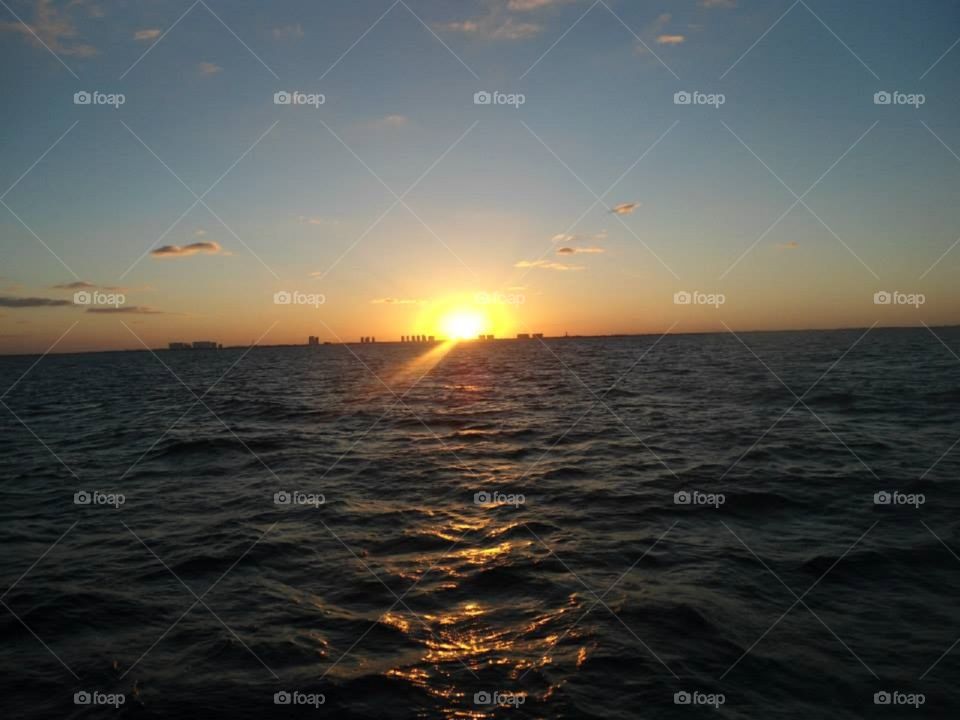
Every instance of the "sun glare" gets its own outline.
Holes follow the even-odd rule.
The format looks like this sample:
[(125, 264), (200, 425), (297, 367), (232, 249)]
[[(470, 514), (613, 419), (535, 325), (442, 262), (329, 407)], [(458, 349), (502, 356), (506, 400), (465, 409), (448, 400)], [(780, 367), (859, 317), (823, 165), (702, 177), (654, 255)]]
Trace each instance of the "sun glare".
[(476, 339), (485, 329), (487, 322), (483, 314), (474, 310), (461, 310), (453, 310), (443, 318), (440, 325), (443, 333), (447, 338), (453, 340)]

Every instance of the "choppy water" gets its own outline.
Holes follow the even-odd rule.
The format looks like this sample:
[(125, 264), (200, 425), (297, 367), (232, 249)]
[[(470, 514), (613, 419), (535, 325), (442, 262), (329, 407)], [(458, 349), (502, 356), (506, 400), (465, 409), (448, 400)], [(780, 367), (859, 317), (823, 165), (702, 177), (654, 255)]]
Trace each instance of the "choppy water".
[[(0, 667), (3, 717), (40, 717), (635, 718), (715, 717), (713, 708), (675, 704), (675, 692), (723, 694), (719, 715), (729, 718), (955, 717), (960, 704), (960, 648), (958, 488), (960, 421), (960, 361), (926, 329), (741, 335), (715, 335), (460, 344), (448, 353), (419, 346), (381, 345), (44, 357), (4, 398), (0, 413), (2, 584)], [(126, 694), (119, 711), (73, 704), (75, 691)], [(924, 693), (923, 708), (875, 706), (874, 692)], [(14, 384), (37, 358), (1, 358), (0, 390)], [(120, 508), (73, 503), (78, 490), (124, 494)], [(924, 497), (920, 507), (874, 505), (874, 493), (885, 490)], [(324, 695), (320, 708), (274, 705), (279, 691)], [(323, 494), (320, 507), (275, 504), (278, 491)], [(675, 492), (723, 494), (721, 507), (676, 504)], [(516, 504), (477, 505), (480, 492), (512, 496)], [(960, 330), (936, 329), (946, 344), (960, 353)], [(478, 704), (476, 693), (500, 693), (501, 706)]]

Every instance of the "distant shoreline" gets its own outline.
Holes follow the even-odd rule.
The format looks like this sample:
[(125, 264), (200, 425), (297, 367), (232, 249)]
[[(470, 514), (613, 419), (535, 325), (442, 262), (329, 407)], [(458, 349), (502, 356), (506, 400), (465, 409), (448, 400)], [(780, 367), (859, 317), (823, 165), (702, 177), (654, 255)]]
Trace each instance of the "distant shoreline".
[[(180, 354), (220, 352), (231, 350), (271, 349), (284, 348), (312, 348), (361, 345), (365, 346), (374, 345), (437, 345), (448, 341), (439, 339), (433, 342), (411, 342), (386, 340), (372, 343), (327, 341), (313, 347), (307, 344), (292, 344), (226, 345), (219, 349), (207, 348), (171, 350), (167, 347), (145, 349), (140, 348), (37, 353), (0, 353), (0, 358), (85, 355), (93, 355), (123, 353), (154, 353), (158, 352)], [(507, 337), (488, 340), (471, 339), (462, 342), (481, 344), (507, 342), (530, 343), (539, 340), (588, 340), (618, 338), (649, 337), (660, 337), (662, 333), (649, 332), (647, 333), (629, 333), (586, 335), (545, 336), (541, 338), (525, 338)], [(868, 327), (853, 327), (835, 328), (736, 330), (736, 334), (813, 333), (867, 331)], [(872, 331), (892, 331), (923, 330), (929, 326), (892, 326), (874, 327)], [(669, 332), (673, 336), (707, 335), (729, 335), (730, 331), (714, 331)], [(960, 328), (960, 325), (933, 325), (928, 329), (947, 329)]]

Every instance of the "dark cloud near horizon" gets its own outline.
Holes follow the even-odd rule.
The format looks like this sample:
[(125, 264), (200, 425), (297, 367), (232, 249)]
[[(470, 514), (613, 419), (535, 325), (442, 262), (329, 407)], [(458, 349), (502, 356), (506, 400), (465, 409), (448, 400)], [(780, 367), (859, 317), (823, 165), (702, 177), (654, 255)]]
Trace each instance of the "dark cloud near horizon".
[(100, 314), (163, 314), (165, 312), (144, 306), (122, 306), (120, 307), (93, 307), (86, 310), (87, 313)]
[(88, 289), (94, 289), (100, 287), (88, 282), (80, 280), (72, 282), (59, 284), (53, 286), (49, 289), (73, 290)]
[(15, 308), (27, 308), (48, 307), (69, 306), (73, 305), (72, 301), (52, 298), (30, 297), (22, 297), (0, 296), (0, 307)]
[(223, 250), (219, 243), (211, 241), (204, 241), (189, 244), (184, 246), (170, 245), (162, 246), (151, 251), (151, 256), (162, 258), (191, 256), (197, 254), (219, 254)]

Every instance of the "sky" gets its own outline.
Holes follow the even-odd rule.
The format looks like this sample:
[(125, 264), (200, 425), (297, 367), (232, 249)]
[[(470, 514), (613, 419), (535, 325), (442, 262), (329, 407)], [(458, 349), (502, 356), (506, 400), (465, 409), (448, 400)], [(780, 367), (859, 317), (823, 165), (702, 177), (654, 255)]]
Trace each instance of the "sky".
[[(960, 6), (938, 0), (466, 0), (277, 0), (1, 0), (0, 25), (0, 354), (165, 347), (171, 341), (213, 340), (226, 345), (304, 343), (309, 334), (330, 342), (457, 332), (575, 334), (644, 333), (960, 324), (960, 132), (955, 78), (960, 74)], [(276, 93), (299, 93), (296, 103), (278, 104)]]

